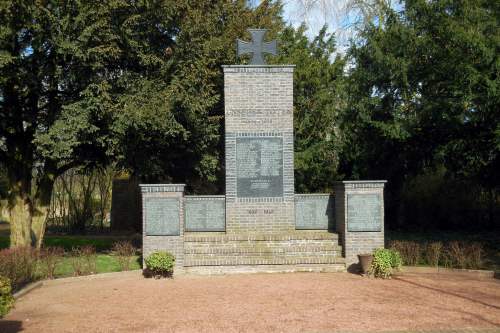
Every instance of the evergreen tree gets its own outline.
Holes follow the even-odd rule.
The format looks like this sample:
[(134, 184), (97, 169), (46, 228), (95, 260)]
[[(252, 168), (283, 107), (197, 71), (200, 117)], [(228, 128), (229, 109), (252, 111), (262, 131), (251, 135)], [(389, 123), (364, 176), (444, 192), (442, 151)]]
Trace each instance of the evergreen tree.
[[(396, 205), (402, 188), (412, 177), (443, 166), (447, 172), (446, 177), (467, 180), (482, 186), (484, 191), (493, 193), (492, 200), (496, 202), (496, 194), (500, 185), (498, 171), (500, 167), (499, 153), (500, 133), (499, 55), (500, 36), (499, 23), (500, 5), (493, 1), (451, 0), (407, 0), (403, 11), (398, 13), (388, 7), (384, 19), (368, 25), (361, 31), (360, 38), (351, 48), (349, 54), (354, 65), (349, 74), (348, 96), (348, 107), (343, 114), (343, 132), (349, 134), (350, 149), (344, 150), (342, 170), (355, 177), (370, 179), (384, 178), (389, 179), (390, 202)], [(397, 206), (391, 210), (393, 218), (397, 211)]]
[(339, 112), (344, 106), (343, 72), (344, 66), (344, 61), (342, 57), (335, 54), (336, 48), (334, 36), (327, 34), (325, 26), (312, 41), (307, 40), (305, 25), (296, 29), (288, 26), (279, 36), (279, 57), (272, 59), (272, 63), (297, 65), (294, 70), (294, 121), (295, 143), (295, 171), (296, 191), (305, 193), (316, 192), (330, 192), (333, 187), (333, 182), (340, 179), (337, 171), (343, 140), (336, 125)]
[(54, 181), (63, 172), (74, 167), (97, 167), (113, 161), (146, 180), (182, 181), (197, 184), (216, 180), (220, 156), (219, 152), (222, 109), (222, 78), (220, 64), (235, 62), (234, 39), (251, 26), (266, 27), (277, 33), (282, 25), (280, 3), (264, 1), (258, 8), (248, 8), (245, 1), (170, 1), (166, 0), (142, 1), (115, 0), (107, 1), (76, 1), (3, 1), (0, 6), (0, 160), (7, 171), (11, 235), (11, 245), (40, 245), (44, 233), (46, 217)]

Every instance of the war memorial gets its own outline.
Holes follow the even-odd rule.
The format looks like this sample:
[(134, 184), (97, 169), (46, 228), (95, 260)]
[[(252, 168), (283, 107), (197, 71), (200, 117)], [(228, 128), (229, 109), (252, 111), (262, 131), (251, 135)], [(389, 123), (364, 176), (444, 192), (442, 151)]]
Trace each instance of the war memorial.
[(299, 194), (294, 191), (293, 77), (294, 65), (266, 65), (262, 53), (277, 54), (276, 41), (264, 42), (265, 29), (248, 29), (252, 37), (252, 42), (237, 41), (237, 55), (251, 54), (250, 65), (224, 65), (225, 147), (226, 195), (184, 195), (185, 184), (141, 184), (143, 233), (143, 257), (160, 250), (170, 251), (176, 258), (176, 270), (211, 273), (258, 271), (266, 272), (307, 271), (343, 271), (356, 264), (358, 255), (384, 246), (384, 204), (383, 193), (385, 181), (337, 181), (333, 193)]

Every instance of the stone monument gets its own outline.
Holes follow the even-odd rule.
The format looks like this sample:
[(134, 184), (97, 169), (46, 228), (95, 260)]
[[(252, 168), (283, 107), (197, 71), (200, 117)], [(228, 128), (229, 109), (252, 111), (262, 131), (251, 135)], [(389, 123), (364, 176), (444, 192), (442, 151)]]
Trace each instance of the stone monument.
[(264, 42), (265, 29), (250, 29), (251, 42), (237, 40), (237, 55), (251, 55), (250, 65), (224, 65), (226, 196), (200, 196), (184, 195), (184, 184), (141, 184), (143, 215), (143, 254), (145, 258), (153, 251), (164, 250), (172, 252), (176, 257), (176, 269), (214, 273), (233, 271), (339, 271), (358, 261), (355, 256), (384, 246), (383, 181), (338, 182), (334, 194), (294, 194), (293, 65), (266, 65), (263, 53), (276, 54), (276, 41)]

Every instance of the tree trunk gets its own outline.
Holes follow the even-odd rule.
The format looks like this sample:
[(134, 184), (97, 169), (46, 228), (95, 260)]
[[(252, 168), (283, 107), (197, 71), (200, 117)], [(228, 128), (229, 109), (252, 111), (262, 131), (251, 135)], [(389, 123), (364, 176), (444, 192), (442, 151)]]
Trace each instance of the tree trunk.
[(40, 248), (42, 245), (46, 227), (47, 218), (49, 210), (49, 205), (39, 205), (36, 210), (32, 217), (31, 234), (32, 240), (32, 245)]
[(31, 245), (31, 220), (32, 222), (31, 206), (29, 200), (20, 195), (15, 195), (9, 204), (9, 211), (10, 233), (10, 247), (14, 247)]
[(46, 174), (38, 180), (34, 197), (30, 192), (32, 187), (26, 185), (22, 186), (18, 184), (28, 184), (32, 182), (15, 182), (11, 189), (8, 208), (10, 220), (10, 247), (26, 246), (41, 247), (45, 230), (47, 216), (50, 208), (50, 204), (54, 181), (54, 177), (50, 174)]

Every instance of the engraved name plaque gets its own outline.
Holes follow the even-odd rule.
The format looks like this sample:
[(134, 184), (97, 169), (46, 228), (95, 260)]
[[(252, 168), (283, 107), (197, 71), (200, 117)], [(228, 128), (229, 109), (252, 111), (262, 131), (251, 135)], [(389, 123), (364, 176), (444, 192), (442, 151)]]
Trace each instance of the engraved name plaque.
[(326, 230), (335, 228), (334, 227), (333, 196), (327, 194), (323, 195), (295, 195), (295, 207), (296, 229), (308, 230)]
[(358, 232), (361, 231), (382, 231), (382, 196), (379, 194), (347, 194), (347, 215), (348, 231)]
[(216, 197), (185, 197), (185, 213), (186, 231), (225, 231), (225, 199)]
[(144, 199), (145, 212), (144, 210), (145, 217), (146, 235), (151, 236), (176, 236), (180, 235), (179, 203), (179, 199), (173, 198), (152, 197)]
[(237, 181), (237, 197), (283, 197), (283, 139), (280, 137), (237, 137), (236, 143)]

